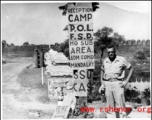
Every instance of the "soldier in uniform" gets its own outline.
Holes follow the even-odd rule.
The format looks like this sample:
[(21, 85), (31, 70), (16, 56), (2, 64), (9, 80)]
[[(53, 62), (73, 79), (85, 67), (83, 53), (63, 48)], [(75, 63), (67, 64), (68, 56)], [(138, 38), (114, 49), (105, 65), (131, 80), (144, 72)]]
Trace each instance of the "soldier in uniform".
[[(107, 102), (107, 107), (116, 108), (126, 108), (125, 103), (124, 93), (124, 89), (129, 81), (132, 75), (134, 70), (133, 69), (132, 65), (123, 57), (116, 55), (116, 51), (114, 46), (110, 44), (107, 48), (107, 51), (108, 57), (104, 59), (103, 63), (101, 67), (101, 82), (102, 84), (100, 88), (99, 87), (99, 92), (100, 92), (105, 89), (105, 93)], [(116, 111), (116, 118), (120, 118), (120, 113), (122, 111)], [(122, 112), (122, 116), (121, 117), (126, 117), (128, 113), (126, 112)], [(128, 69), (129, 71), (129, 72), (126, 78), (125, 76), (125, 70)]]

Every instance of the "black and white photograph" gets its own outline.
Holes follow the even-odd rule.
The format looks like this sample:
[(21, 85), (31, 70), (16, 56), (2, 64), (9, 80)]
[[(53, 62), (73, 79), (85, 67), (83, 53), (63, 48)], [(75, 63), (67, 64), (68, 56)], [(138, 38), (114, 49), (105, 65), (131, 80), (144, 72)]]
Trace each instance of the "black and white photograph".
[(91, 119), (136, 118), (144, 118), (151, 119), (151, 1), (2, 1), (1, 4), (1, 119)]

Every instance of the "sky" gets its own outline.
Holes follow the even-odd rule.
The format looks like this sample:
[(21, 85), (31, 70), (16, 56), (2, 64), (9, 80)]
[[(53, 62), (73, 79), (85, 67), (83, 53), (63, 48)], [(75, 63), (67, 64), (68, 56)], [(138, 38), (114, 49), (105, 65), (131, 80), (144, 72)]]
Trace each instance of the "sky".
[[(64, 40), (68, 38), (67, 35), (68, 35), (67, 31), (63, 31), (64, 27), (68, 24), (68, 21), (67, 16), (63, 16), (61, 11), (57, 8), (60, 6), (66, 3), (58, 3), (2, 3), (1, 12), (2, 10), (1, 18), (2, 28), (2, 35), (1, 40), (6, 40), (8, 44), (13, 43), (16, 45), (21, 45), (25, 42), (27, 41), (31, 44), (49, 44), (60, 43), (64, 41)], [(124, 35), (126, 39), (150, 39), (150, 8), (151, 10), (150, 2), (104, 2), (105, 4), (100, 3), (99, 7), (102, 7), (95, 13), (94, 14), (94, 31), (104, 26), (108, 26), (113, 28), (115, 30), (122, 35)], [(126, 16), (121, 15), (119, 16), (115, 14), (117, 13), (113, 13), (114, 11), (119, 13), (119, 14), (123, 13), (128, 16), (134, 15), (132, 17), (133, 19), (135, 15), (136, 16), (134, 20), (129, 19), (126, 19)], [(126, 24), (126, 27), (122, 27), (122, 22), (121, 24), (122, 19)], [(115, 22), (116, 18), (119, 22)], [(112, 13), (110, 13), (106, 14), (108, 11)], [(142, 30), (138, 29), (142, 27)], [(104, 17), (104, 19), (100, 18)], [(111, 20), (112, 18), (113, 22)], [(102, 20), (102, 25), (101, 23)]]
[(128, 2), (108, 2), (108, 4), (112, 5), (125, 10), (137, 12), (145, 13), (149, 13), (150, 11), (150, 5), (151, 3), (147, 1), (142, 2), (144, 1), (140, 1), (136, 2), (138, 1), (134, 2), (135, 1), (131, 2), (130, 1)]

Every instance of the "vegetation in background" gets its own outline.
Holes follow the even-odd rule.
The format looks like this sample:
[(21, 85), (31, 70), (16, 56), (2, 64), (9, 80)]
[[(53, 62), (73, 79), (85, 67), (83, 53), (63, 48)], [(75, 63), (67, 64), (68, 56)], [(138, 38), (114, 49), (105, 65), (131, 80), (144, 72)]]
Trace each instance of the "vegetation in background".
[[(117, 52), (120, 55), (127, 57), (127, 60), (130, 61), (135, 68), (135, 72), (132, 78), (132, 82), (136, 77), (141, 78), (141, 77), (146, 80), (150, 80), (150, 69), (149, 65), (150, 65), (149, 59), (150, 55), (150, 44), (145, 46), (140, 44), (141, 42), (142, 44), (141, 39), (137, 41), (138, 45), (135, 45), (135, 40), (126, 40), (125, 39), (123, 35), (119, 35), (119, 33), (117, 33), (111, 28), (105, 26), (105, 27), (102, 28), (97, 30), (94, 34), (95, 41), (94, 43), (95, 59), (97, 59), (98, 59), (98, 62), (96, 61), (94, 73), (94, 76), (98, 77), (100, 73), (100, 68), (101, 64), (100, 59), (105, 57), (104, 52), (107, 46), (108, 45), (112, 43), (116, 46)], [(45, 44), (41, 45), (37, 45), (31, 44), (28, 41), (23, 43), (24, 44), (20, 46), (14, 45), (12, 42), (10, 45), (5, 41), (7, 40), (3, 40), (2, 43), (2, 53), (3, 57), (13, 57), (11, 56), (18, 57), (33, 57), (34, 55), (34, 49), (40, 49), (42, 48), (46, 53), (49, 49), (49, 45)], [(149, 89), (145, 89), (141, 96), (141, 94), (138, 90), (134, 89), (126, 89), (125, 92), (126, 96), (125, 97), (126, 101), (137, 103), (142, 103), (141, 99), (143, 99), (146, 104), (150, 104), (150, 93)], [(89, 94), (90, 94), (88, 99), (91, 101), (101, 100), (105, 101), (105, 97), (100, 95), (98, 92), (98, 88), (100, 85), (100, 81), (98, 78), (97, 80), (93, 82), (90, 88), (91, 90)], [(60, 43), (56, 43), (53, 45), (51, 45), (51, 49), (52, 49), (59, 52), (64, 52), (65, 56), (69, 57), (69, 39), (67, 38), (64, 42)], [(62, 15), (66, 15), (67, 13), (67, 4), (64, 5), (59, 7), (60, 10), (62, 10)], [(99, 3), (92, 3), (93, 9), (95, 12), (98, 8)], [(127, 44), (128, 45), (120, 45), (123, 43), (129, 42), (133, 43), (131, 45)], [(26, 81), (18, 81), (22, 83), (21, 84), (26, 86)], [(66, 25), (64, 29), (64, 31), (68, 31), (68, 25)], [(145, 42), (150, 41), (149, 39)], [(25, 73), (28, 71), (24, 71)]]
[(146, 105), (150, 105), (151, 104), (150, 101), (150, 88), (146, 88), (141, 94), (142, 96), (141, 97), (144, 103), (146, 103)]
[(142, 60), (146, 59), (145, 53), (142, 51), (137, 51), (134, 56), (135, 59)]

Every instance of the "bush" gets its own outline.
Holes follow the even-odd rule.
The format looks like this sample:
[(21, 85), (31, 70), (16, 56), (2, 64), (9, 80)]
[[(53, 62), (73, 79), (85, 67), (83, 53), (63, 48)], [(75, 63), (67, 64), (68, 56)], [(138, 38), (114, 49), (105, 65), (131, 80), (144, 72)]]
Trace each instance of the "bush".
[(139, 97), (140, 95), (140, 91), (134, 89), (134, 87), (130, 89), (126, 88), (128, 89), (125, 89), (125, 98), (126, 102), (129, 101), (127, 102), (141, 103), (141, 98)]
[(145, 53), (142, 51), (137, 51), (134, 56), (135, 59), (142, 60), (146, 59)]
[(142, 99), (145, 101), (143, 102), (147, 104), (145, 105), (150, 105), (150, 88), (146, 88), (142, 93)]
[(146, 57), (150, 57), (150, 49), (148, 48), (144, 48), (143, 51)]

